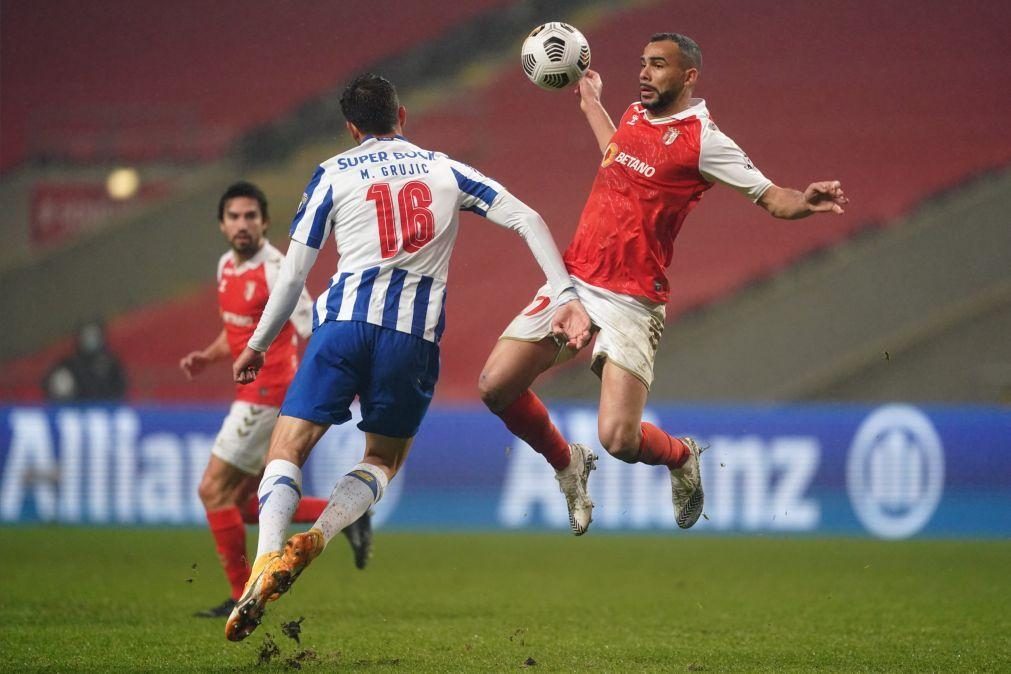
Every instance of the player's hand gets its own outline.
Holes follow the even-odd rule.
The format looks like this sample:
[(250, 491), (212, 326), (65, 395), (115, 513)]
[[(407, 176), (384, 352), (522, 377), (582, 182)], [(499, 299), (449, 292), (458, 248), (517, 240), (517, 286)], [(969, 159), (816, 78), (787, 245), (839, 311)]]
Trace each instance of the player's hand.
[(264, 354), (252, 349), (247, 346), (233, 363), (233, 377), (235, 382), (242, 384), (249, 384), (255, 380), (264, 363)]
[(813, 183), (807, 187), (804, 193), (804, 200), (811, 212), (833, 212), (837, 214), (845, 213), (842, 206), (849, 202), (844, 194), (839, 181), (822, 181)]
[(188, 380), (192, 380), (204, 370), (211, 361), (211, 360), (200, 351), (195, 351), (188, 354), (180, 360), (179, 366)]
[(552, 334), (565, 339), (569, 348), (578, 351), (589, 343), (591, 335), (591, 321), (581, 302), (576, 299), (563, 305), (555, 312), (552, 322)]
[(591, 70), (587, 70), (584, 76), (580, 79), (575, 92), (580, 98), (580, 106), (584, 113), (587, 111), (589, 105), (595, 105), (600, 104), (602, 89), (602, 81), (600, 75), (595, 71)]

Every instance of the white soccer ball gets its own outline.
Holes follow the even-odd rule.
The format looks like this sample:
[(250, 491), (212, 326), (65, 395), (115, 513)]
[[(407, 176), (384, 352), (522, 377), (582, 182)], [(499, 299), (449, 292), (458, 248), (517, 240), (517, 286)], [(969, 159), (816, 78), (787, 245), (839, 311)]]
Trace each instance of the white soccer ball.
[(563, 22), (549, 22), (535, 28), (525, 40), (521, 50), (521, 61), (524, 72), (532, 82), (542, 88), (551, 90), (564, 88), (578, 81), (590, 66), (590, 48), (586, 39), (579, 30)]

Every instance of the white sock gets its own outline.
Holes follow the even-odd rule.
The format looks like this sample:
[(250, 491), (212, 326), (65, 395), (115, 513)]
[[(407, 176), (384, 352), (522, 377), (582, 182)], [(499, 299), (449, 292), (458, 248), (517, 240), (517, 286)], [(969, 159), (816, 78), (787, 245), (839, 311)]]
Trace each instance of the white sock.
[(388, 482), (388, 478), (383, 470), (370, 464), (360, 463), (338, 481), (334, 488), (327, 505), (313, 526), (321, 530), (326, 543), (367, 511), (370, 507), (381, 499)]
[(259, 520), (259, 534), (256, 554), (257, 558), (266, 553), (280, 551), (286, 539), (286, 533), (302, 495), (301, 491), (302, 473), (298, 466), (286, 460), (275, 459), (268, 463), (258, 489), (258, 496), (260, 505)]

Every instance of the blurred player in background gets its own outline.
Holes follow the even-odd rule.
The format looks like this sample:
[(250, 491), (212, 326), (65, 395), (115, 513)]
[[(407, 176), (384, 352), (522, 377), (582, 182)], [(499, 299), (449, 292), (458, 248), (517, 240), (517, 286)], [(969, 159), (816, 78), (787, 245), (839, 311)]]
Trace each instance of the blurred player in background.
[[(224, 570), (231, 587), (231, 596), (219, 605), (195, 614), (201, 617), (225, 617), (231, 612), (249, 576), (244, 525), (258, 522), (256, 488), (283, 396), (296, 370), (298, 337), (308, 338), (311, 328), (311, 299), (303, 287), (296, 310), (282, 328), (269, 353), (269, 359), (255, 385), (237, 385), (235, 399), (212, 448), (212, 453), (198, 489)], [(225, 327), (214, 341), (203, 350), (190, 352), (179, 363), (188, 380), (201, 373), (209, 364), (239, 356), (262, 313), (284, 257), (265, 237), (269, 223), (268, 206), (262, 190), (249, 182), (238, 182), (229, 187), (220, 199), (218, 209), (219, 226), (231, 249), (220, 258), (217, 270), (219, 310)], [(356, 567), (364, 569), (371, 547), (370, 519), (367, 513), (344, 531), (354, 551)], [(294, 515), (295, 522), (313, 522), (326, 506), (326, 499), (305, 498)]]
[[(671, 264), (673, 244), (687, 214), (715, 182), (730, 186), (777, 218), (796, 219), (816, 213), (841, 213), (846, 200), (838, 181), (813, 182), (804, 192), (777, 187), (756, 168), (740, 148), (711, 121), (705, 101), (691, 96), (703, 64), (698, 44), (681, 34), (653, 34), (642, 55), (639, 77), (640, 99), (627, 108), (616, 128), (601, 102), (602, 79), (589, 70), (577, 88), (581, 107), (604, 155), (574, 238), (563, 259), (598, 334), (592, 356), (592, 369), (601, 379), (598, 425), (600, 443), (611, 455), (625, 462), (669, 467), (675, 520), (680, 528), (691, 528), (703, 511), (703, 492), (699, 469), (700, 446), (690, 438), (676, 438), (641, 419), (653, 375), (654, 358), (664, 326), (669, 287), (664, 271)], [(582, 535), (591, 522), (593, 504), (585, 488), (596, 457), (583, 445), (568, 445), (550, 420), (545, 406), (529, 388), (539, 374), (574, 355), (574, 351), (558, 344), (550, 334), (549, 317), (556, 303), (543, 288), (528, 307), (508, 326), (487, 361), (479, 383), (482, 399), (513, 433), (545, 457), (555, 470), (567, 503), (573, 534)]]
[[(338, 269), (327, 291), (315, 301), (314, 334), (283, 404), (259, 492), (261, 507), (257, 555), (249, 581), (225, 628), (228, 640), (246, 638), (260, 622), (266, 602), (284, 593), (335, 534), (375, 504), (404, 461), (431, 400), (439, 372), (439, 341), (445, 325), (446, 280), (461, 209), (471, 211), (521, 234), (549, 280), (549, 293), (558, 310), (548, 328), (578, 349), (588, 341), (590, 324), (548, 229), (539, 216), (498, 184), (467, 165), (409, 143), (401, 134), (407, 116), (390, 81), (371, 74), (358, 77), (347, 86), (340, 100), (347, 127), (358, 146), (322, 163), (311, 178), (291, 226), (291, 240), (277, 284), (248, 346), (232, 367), (238, 382), (250, 382), (272, 357), (263, 355), (295, 310), (304, 281), (331, 229), (340, 253)], [(301, 466), (327, 427), (350, 420), (349, 406), (358, 395), (366, 441), (364, 459), (336, 484), (326, 509), (308, 532), (285, 539), (288, 526), (300, 500)]]

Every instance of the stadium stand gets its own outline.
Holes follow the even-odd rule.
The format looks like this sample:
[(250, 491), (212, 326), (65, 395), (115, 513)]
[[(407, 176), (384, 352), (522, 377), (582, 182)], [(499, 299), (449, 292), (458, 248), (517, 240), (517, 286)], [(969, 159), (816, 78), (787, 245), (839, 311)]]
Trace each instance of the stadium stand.
[[(565, 17), (584, 28), (593, 49), (593, 65), (604, 77), (606, 103), (615, 116), (636, 97), (636, 66), (645, 37), (661, 28), (692, 34), (702, 46), (706, 62), (698, 94), (706, 98), (717, 122), (747, 150), (758, 166), (781, 185), (802, 186), (811, 180), (838, 177), (853, 201), (847, 216), (791, 223), (774, 221), (727, 190), (713, 189), (689, 219), (676, 247), (669, 321), (772, 276), (812, 252), (844, 242), (858, 232), (885, 226), (937, 191), (1011, 160), (1011, 147), (1005, 135), (982, 132), (1002, 129), (1011, 91), (1008, 46), (997, 26), (1006, 25), (1010, 10), (983, 1), (954, 6), (927, 4), (910, 13), (901, 7), (862, 0), (833, 7), (829, 14), (815, 4), (791, 0), (760, 8), (739, 0), (718, 0), (700, 5), (653, 3), (602, 14)], [(570, 95), (541, 92), (527, 83), (511, 57), (503, 71), (442, 104), (428, 105), (410, 120), (408, 135), (419, 144), (444, 150), (494, 176), (544, 215), (562, 248), (571, 236), (600, 155)], [(477, 374), (498, 333), (539, 285), (537, 269), (515, 237), (465, 214), (450, 282), (440, 400), (473, 400)], [(212, 290), (192, 291), (193, 267), (187, 296), (177, 286), (174, 299), (124, 315), (110, 322), (110, 342), (135, 374), (134, 396), (143, 399), (222, 399), (228, 396), (228, 384), (208, 377), (199, 387), (172, 384), (178, 351), (213, 336), (214, 307)], [(58, 345), (8, 367), (12, 383), (0, 390), (1, 396), (27, 392), (41, 368), (62, 347)], [(277, 185), (299, 185), (275, 192), (275, 222), (285, 221), (285, 193), (294, 204), (306, 172), (303, 156), (295, 178), (272, 178)], [(320, 289), (329, 261), (321, 259), (310, 287)], [(221, 247), (208, 235), (209, 257)], [(276, 173), (293, 170), (290, 162), (271, 168)], [(667, 346), (679, 339), (679, 330), (669, 330)], [(735, 397), (731, 386), (713, 396)], [(328, 153), (339, 151), (330, 141)]]
[[(438, 37), (449, 28), (496, 7), (508, 4), (508, 0), (476, 0), (458, 5), (450, 12), (432, 12), (428, 2), (397, 2), (395, 15), (377, 27), (374, 15), (346, 2), (337, 15), (332, 5), (285, 0), (265, 2), (183, 0), (145, 5), (142, 13), (121, 2), (123, 12), (102, 12), (87, 4), (65, 0), (35, 4), (4, 0), (1, 7), (0, 74), (5, 94), (0, 102), (2, 158), (0, 172), (10, 169), (27, 159), (146, 161), (159, 160), (205, 160), (219, 155), (244, 132), (290, 113), (298, 104), (339, 84), (345, 76), (384, 55), (397, 53)], [(106, 47), (97, 53), (91, 46), (97, 43)], [(252, 71), (251, 53), (259, 56)], [(88, 59), (74, 58), (88, 52)]]

